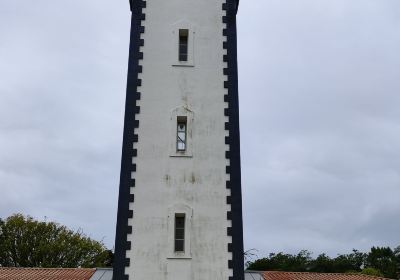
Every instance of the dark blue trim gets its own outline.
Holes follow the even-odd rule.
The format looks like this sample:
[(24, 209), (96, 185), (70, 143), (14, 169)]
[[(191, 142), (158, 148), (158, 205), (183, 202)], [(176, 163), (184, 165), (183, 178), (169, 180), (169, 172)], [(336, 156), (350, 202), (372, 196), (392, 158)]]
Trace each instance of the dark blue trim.
[(143, 71), (139, 61), (143, 59), (143, 53), (140, 52), (140, 47), (144, 45), (144, 41), (140, 38), (140, 34), (144, 32), (144, 27), (141, 22), (146, 18), (142, 9), (146, 6), (146, 2), (142, 0), (135, 0), (135, 5), (132, 10), (130, 44), (127, 83), (125, 111), (123, 140), (121, 166), (117, 220), (115, 246), (115, 254), (113, 268), (113, 280), (128, 280), (129, 276), (125, 274), (125, 268), (130, 265), (130, 260), (126, 255), (126, 251), (131, 249), (132, 244), (127, 239), (128, 234), (132, 234), (132, 227), (128, 225), (128, 221), (133, 217), (133, 211), (129, 209), (129, 204), (134, 202), (134, 195), (130, 193), (131, 187), (135, 187), (135, 180), (131, 178), (132, 172), (136, 170), (136, 164), (132, 163), (132, 159), (137, 156), (137, 150), (133, 148), (133, 143), (138, 142), (138, 135), (134, 134), (134, 129), (139, 127), (139, 122), (136, 117), (140, 112), (140, 108), (136, 101), (140, 99), (141, 94), (137, 90), (141, 82), (137, 75)]
[(227, 68), (223, 69), (223, 73), (227, 76), (227, 80), (223, 86), (229, 90), (224, 99), (228, 104), (228, 108), (224, 112), (229, 118), (229, 122), (225, 124), (225, 129), (229, 132), (229, 136), (224, 140), (229, 146), (229, 152), (226, 153), (226, 157), (230, 162), (226, 169), (226, 173), (230, 175), (230, 181), (226, 181), (226, 187), (231, 190), (231, 195), (227, 197), (227, 204), (231, 204), (231, 211), (227, 213), (227, 219), (232, 221), (232, 227), (227, 229), (227, 235), (232, 237), (232, 243), (228, 245), (228, 251), (232, 253), (232, 260), (228, 262), (228, 268), (233, 269), (233, 276), (228, 280), (244, 280), (244, 259), (243, 236), (242, 205), (241, 182), (240, 145), (239, 114), (238, 83), (237, 58), (237, 43), (236, 16), (239, 0), (228, 0), (223, 4), (223, 8), (226, 12), (226, 16), (223, 17), (223, 23), (226, 23), (226, 29), (223, 30), (223, 35), (226, 36), (226, 41), (223, 46), (227, 51), (227, 55), (223, 57), (223, 61), (227, 63)]

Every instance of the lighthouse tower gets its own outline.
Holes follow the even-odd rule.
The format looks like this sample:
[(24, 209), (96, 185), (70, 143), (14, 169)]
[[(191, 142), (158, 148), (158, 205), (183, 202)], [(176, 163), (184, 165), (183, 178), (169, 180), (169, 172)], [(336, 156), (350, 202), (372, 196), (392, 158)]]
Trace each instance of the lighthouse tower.
[(240, 280), (244, 279), (241, 189), (238, 89), (237, 76), (236, 17), (239, 0), (130, 0), (132, 16), (122, 155), (114, 267), (114, 280), (130, 279), (141, 280)]

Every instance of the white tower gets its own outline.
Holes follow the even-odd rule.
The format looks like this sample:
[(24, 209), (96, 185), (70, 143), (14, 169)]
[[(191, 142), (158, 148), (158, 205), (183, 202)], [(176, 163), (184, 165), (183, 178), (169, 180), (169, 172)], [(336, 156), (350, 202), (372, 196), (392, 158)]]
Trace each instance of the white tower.
[(114, 279), (159, 280), (240, 280), (244, 279), (242, 224), (239, 127), (236, 46), (236, 14), (239, 0), (131, 0), (132, 20), (122, 159), (121, 168), (114, 267)]

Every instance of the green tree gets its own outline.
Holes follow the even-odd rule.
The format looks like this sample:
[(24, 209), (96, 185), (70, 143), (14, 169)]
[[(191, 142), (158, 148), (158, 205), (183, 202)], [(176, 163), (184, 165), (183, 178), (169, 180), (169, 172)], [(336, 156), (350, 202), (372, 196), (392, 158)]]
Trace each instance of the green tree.
[(400, 279), (400, 246), (399, 246), (395, 248), (394, 251), (395, 258), (397, 270), (397, 279)]
[(365, 254), (363, 254), (355, 250), (354, 249), (352, 254), (347, 254), (339, 255), (335, 258), (333, 260), (334, 271), (332, 271), (338, 273), (355, 272), (360, 272), (365, 261)]
[(329, 272), (327, 273), (335, 272), (334, 267), (334, 262), (330, 257), (325, 254), (320, 254), (317, 258), (311, 261), (310, 270), (312, 272), (317, 272), (322, 273)]
[(11, 267), (98, 267), (111, 265), (112, 256), (112, 252), (106, 249), (103, 243), (91, 239), (80, 231), (73, 231), (59, 224), (52, 222), (42, 222), (34, 220), (32, 217), (25, 217), (20, 214), (15, 214), (4, 220), (0, 220), (0, 266)]
[(359, 271), (364, 267), (366, 262), (367, 254), (359, 251), (355, 249), (354, 248), (352, 253), (347, 255), (347, 257), (352, 265), (353, 266), (352, 270)]
[(245, 267), (247, 268), (252, 262), (252, 259), (255, 257), (257, 257), (256, 252), (258, 251), (255, 249), (250, 249), (244, 252)]
[(325, 254), (321, 254), (315, 259), (311, 261), (310, 271), (314, 272), (329, 273), (337, 273), (356, 272), (360, 272), (365, 262), (366, 254), (353, 249), (353, 252), (350, 254), (339, 255), (335, 258), (331, 258)]
[(391, 248), (387, 247), (372, 247), (367, 257), (366, 262), (366, 267), (371, 267), (376, 269), (383, 273), (385, 277), (394, 279), (398, 277), (398, 265), (396, 254)]
[(251, 270), (265, 271), (268, 270), (291, 271), (299, 271), (297, 272), (307, 271), (311, 260), (311, 252), (304, 250), (298, 253), (297, 255), (285, 254), (281, 252), (277, 254), (271, 253), (268, 257), (257, 260), (249, 263), (248, 269)]
[(400, 246), (394, 249), (387, 247), (372, 247), (369, 253), (364, 253), (357, 250), (353, 249), (352, 253), (348, 254), (339, 255), (335, 258), (331, 258), (325, 254), (321, 254), (315, 259), (311, 258), (311, 253), (305, 250), (296, 255), (280, 253), (276, 254), (272, 253), (267, 257), (253, 261), (248, 261), (248, 269), (261, 271), (270, 270), (301, 272), (305, 271), (325, 273), (359, 273), (371, 275), (382, 276), (394, 279), (400, 279)]
[(361, 274), (363, 274), (373, 276), (384, 277), (384, 276), (379, 270), (374, 268), (369, 267), (367, 268), (362, 269)]

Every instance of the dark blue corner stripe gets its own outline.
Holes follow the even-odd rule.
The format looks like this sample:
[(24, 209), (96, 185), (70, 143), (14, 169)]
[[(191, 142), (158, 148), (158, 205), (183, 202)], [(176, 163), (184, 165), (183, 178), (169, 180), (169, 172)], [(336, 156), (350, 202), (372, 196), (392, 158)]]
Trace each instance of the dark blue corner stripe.
[(239, 116), (238, 83), (237, 58), (237, 41), (236, 16), (239, 0), (226, 0), (221, 9), (226, 10), (226, 15), (221, 20), (226, 24), (226, 28), (223, 33), (227, 40), (223, 45), (223, 49), (227, 49), (227, 55), (223, 57), (223, 61), (227, 63), (228, 67), (223, 69), (224, 74), (228, 77), (223, 86), (228, 89), (228, 93), (223, 99), (228, 103), (228, 107), (223, 114), (229, 117), (229, 122), (225, 124), (225, 129), (229, 132), (229, 136), (225, 139), (225, 143), (229, 145), (229, 152), (226, 153), (226, 157), (231, 163), (226, 167), (226, 171), (230, 176), (230, 180), (226, 182), (227, 188), (231, 188), (231, 196), (227, 196), (227, 204), (231, 204), (231, 211), (227, 213), (227, 219), (232, 221), (232, 227), (227, 229), (227, 234), (232, 237), (232, 244), (228, 244), (228, 251), (232, 253), (232, 259), (228, 264), (228, 268), (233, 269), (233, 277), (230, 277), (229, 280), (244, 280), (244, 259), (243, 236), (242, 205), (241, 182), (240, 145)]
[(135, 179), (131, 178), (132, 172), (136, 170), (136, 164), (131, 161), (137, 156), (137, 150), (133, 148), (133, 143), (138, 142), (139, 138), (137, 134), (134, 133), (134, 129), (139, 127), (139, 122), (136, 118), (140, 112), (140, 108), (135, 101), (140, 100), (140, 92), (136, 89), (141, 85), (141, 81), (137, 75), (143, 71), (139, 61), (143, 58), (143, 53), (140, 52), (140, 47), (144, 45), (144, 41), (140, 38), (140, 34), (144, 32), (144, 27), (142, 23), (145, 18), (143, 7), (147, 6), (145, 1), (130, 0), (132, 13), (128, 71), (125, 110), (123, 139), (121, 167), (119, 193), (117, 223), (116, 229), (115, 250), (115, 254), (113, 268), (113, 280), (129, 280), (129, 275), (125, 275), (125, 268), (131, 264), (131, 260), (127, 258), (126, 251), (131, 250), (134, 245), (127, 240), (127, 236), (132, 233), (132, 227), (128, 225), (128, 221), (133, 217), (133, 211), (129, 209), (129, 204), (134, 202), (134, 195), (130, 193), (131, 187), (135, 187)]

